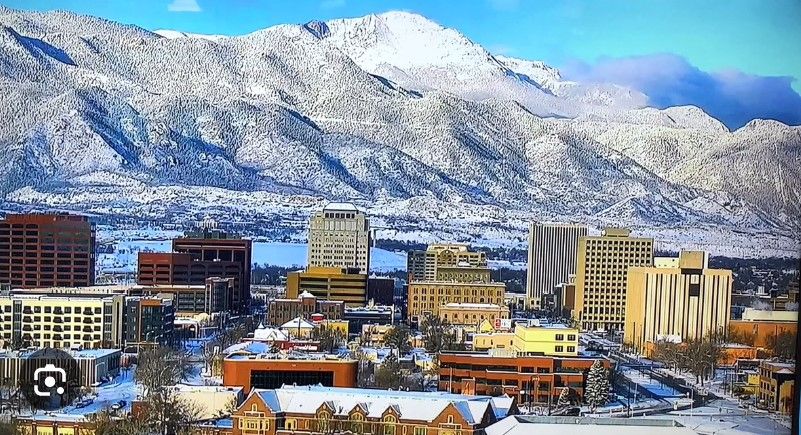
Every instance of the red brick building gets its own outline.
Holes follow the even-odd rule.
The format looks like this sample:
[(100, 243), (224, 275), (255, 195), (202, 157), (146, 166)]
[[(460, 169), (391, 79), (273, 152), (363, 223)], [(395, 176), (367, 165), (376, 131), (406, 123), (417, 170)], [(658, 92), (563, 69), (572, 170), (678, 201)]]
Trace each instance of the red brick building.
[(332, 359), (322, 356), (309, 357), (309, 359), (299, 359), (277, 358), (266, 355), (255, 355), (248, 353), (228, 355), (223, 361), (223, 386), (243, 386), (246, 392), (250, 392), (252, 388), (278, 388), (282, 385), (315, 385), (319, 384), (330, 387), (355, 387), (357, 382), (358, 361), (354, 360), (336, 358)]
[(518, 411), (513, 399), (482, 396), (462, 396), (431, 393), (324, 387), (318, 386), (301, 387), (285, 386), (279, 389), (254, 390), (232, 416), (232, 425), (201, 425), (195, 428), (205, 435), (275, 435), (340, 433), (394, 435), (482, 435), (486, 427)]
[(499, 395), (505, 393), (518, 399), (518, 403), (529, 403), (529, 397), (534, 397), (533, 402), (547, 403), (550, 395), (554, 404), (564, 388), (569, 388), (583, 399), (587, 373), (595, 360), (600, 359), (606, 369), (612, 368), (612, 363), (604, 357), (561, 357), (539, 356), (511, 357), (491, 356), (485, 353), (469, 352), (454, 352), (439, 354), (439, 390), (453, 393)]
[(85, 216), (62, 214), (32, 213), (30, 214), (10, 214), (0, 221), (0, 284), (6, 284), (16, 288), (69, 287), (93, 286), (95, 277), (95, 226)]

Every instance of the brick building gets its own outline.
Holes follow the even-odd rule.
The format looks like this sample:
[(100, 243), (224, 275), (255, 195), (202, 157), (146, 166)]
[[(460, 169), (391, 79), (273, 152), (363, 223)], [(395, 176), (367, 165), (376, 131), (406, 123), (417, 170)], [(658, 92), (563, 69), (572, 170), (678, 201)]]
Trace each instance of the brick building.
[(58, 214), (32, 213), (30, 214), (9, 214), (0, 221), (0, 284), (6, 284), (14, 288), (69, 287), (89, 286), (94, 284), (95, 274), (95, 227), (86, 216)]
[(275, 299), (270, 301), (268, 311), (268, 323), (275, 326), (282, 325), (287, 322), (298, 317), (309, 320), (313, 314), (321, 314), (325, 319), (332, 320), (343, 319), (345, 302), (337, 301), (319, 300), (313, 295), (307, 292), (302, 292), (297, 299)]
[(546, 403), (550, 400), (555, 404), (563, 388), (569, 388), (583, 399), (587, 373), (595, 360), (600, 359), (606, 368), (612, 368), (612, 362), (603, 357), (592, 358), (579, 356), (571, 357), (531, 356), (519, 357), (491, 356), (486, 353), (464, 352), (446, 352), (439, 355), (439, 390), (455, 393), (499, 395), (504, 393), (517, 398), (520, 404), (529, 403), (529, 397), (534, 397), (534, 402)]
[(256, 354), (249, 352), (236, 352), (227, 356), (223, 361), (223, 386), (243, 386), (246, 392), (250, 392), (252, 388), (278, 388), (285, 384), (308, 385), (321, 385), (331, 387), (356, 387), (358, 361), (349, 359), (342, 359), (319, 354), (306, 354), (306, 359), (281, 357), (273, 354)]

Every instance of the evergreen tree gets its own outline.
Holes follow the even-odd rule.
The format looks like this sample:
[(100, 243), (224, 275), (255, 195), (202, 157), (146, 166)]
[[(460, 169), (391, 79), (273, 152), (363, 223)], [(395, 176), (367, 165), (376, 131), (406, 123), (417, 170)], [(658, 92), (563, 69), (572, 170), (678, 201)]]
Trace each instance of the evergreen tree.
[(600, 360), (595, 360), (588, 373), (585, 392), (585, 401), (590, 407), (593, 413), (597, 406), (601, 406), (607, 403), (610, 388), (608, 372), (603, 366)]

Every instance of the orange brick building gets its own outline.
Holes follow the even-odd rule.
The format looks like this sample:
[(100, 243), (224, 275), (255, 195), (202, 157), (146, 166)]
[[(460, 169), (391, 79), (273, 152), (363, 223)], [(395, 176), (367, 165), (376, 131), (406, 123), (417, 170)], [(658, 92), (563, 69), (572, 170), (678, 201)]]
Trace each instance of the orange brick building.
[(482, 435), (486, 427), (509, 415), (515, 414), (517, 409), (513, 399), (428, 393), (344, 388), (313, 387), (296, 387), (286, 386), (280, 389), (254, 390), (232, 416), (232, 424), (230, 428), (222, 426), (198, 427), (203, 435), (270, 435), (348, 433), (359, 434), (369, 433), (387, 435)]
[(778, 321), (765, 321), (731, 320), (729, 324), (729, 333), (738, 334), (748, 337), (749, 341), (753, 341), (752, 346), (757, 347), (764, 348), (768, 347), (768, 340), (773, 336), (786, 332), (797, 334), (798, 322)]
[(505, 393), (518, 399), (518, 403), (529, 403), (529, 397), (534, 398), (533, 402), (547, 403), (550, 395), (554, 404), (564, 388), (569, 388), (576, 393), (578, 397), (583, 398), (587, 372), (597, 358), (608, 369), (612, 368), (612, 362), (605, 358), (532, 356), (520, 357), (511, 357), (491, 356), (485, 353), (456, 352), (439, 354), (439, 390), (455, 393), (499, 395)]
[(223, 386), (242, 386), (247, 394), (254, 388), (279, 388), (283, 385), (315, 385), (319, 384), (329, 387), (356, 387), (358, 361), (346, 359), (330, 359), (323, 357), (304, 359), (268, 358), (264, 355), (234, 354), (223, 359)]

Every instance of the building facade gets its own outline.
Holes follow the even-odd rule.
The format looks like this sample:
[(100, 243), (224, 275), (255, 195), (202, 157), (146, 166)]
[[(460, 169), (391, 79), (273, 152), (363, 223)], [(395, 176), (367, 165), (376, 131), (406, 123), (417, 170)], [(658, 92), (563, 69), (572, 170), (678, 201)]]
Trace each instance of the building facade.
[[(461, 282), (489, 282), (489, 278), (483, 281), (484, 275), (488, 273), (486, 253), (469, 251), (468, 245), (462, 244), (432, 244), (424, 251), (410, 251), (407, 256), (407, 271), (409, 275), (409, 282), (420, 281), (439, 281), (438, 274), (439, 268), (450, 268), (443, 271), (442, 280), (464, 280)], [(459, 277), (458, 274), (472, 273), (470, 276)]]
[(474, 334), (473, 339), (473, 349), (477, 351), (489, 351), (492, 355), (521, 357), (526, 356), (551, 356), (574, 357), (578, 356), (578, 339), (579, 333), (578, 329), (567, 327), (559, 324), (540, 326), (529, 326), (518, 323), (512, 332), (498, 332), (482, 334)]
[(176, 316), (192, 316), (203, 313), (213, 316), (230, 311), (237, 311), (229, 306), (230, 297), (236, 290), (236, 278), (219, 278), (213, 277), (206, 279), (203, 284), (195, 285), (167, 284), (131, 286), (126, 293), (131, 296), (151, 296), (172, 299)]
[(368, 304), (371, 300), (374, 305), (394, 305), (395, 289), (395, 279), (390, 277), (385, 277), (371, 276), (368, 278), (367, 291), (367, 296)]
[[(202, 312), (240, 311), (244, 308), (242, 304), (242, 295), (246, 274), (240, 261), (206, 260), (196, 260), (191, 253), (149, 253), (139, 252), (137, 283), (142, 286), (180, 289), (187, 286), (206, 286), (211, 284), (208, 280), (212, 278), (231, 281), (220, 284), (221, 281), (212, 281), (217, 284), (216, 288), (207, 289), (213, 298), (203, 302), (203, 306), (193, 303), (191, 310)], [(179, 308), (179, 311), (190, 311), (188, 307)], [(223, 290), (225, 294), (218, 294)]]
[(645, 344), (663, 339), (699, 340), (711, 334), (725, 335), (728, 331), (731, 314), (731, 295), (733, 282), (732, 271), (707, 268), (707, 253), (699, 251), (682, 251), (675, 267), (629, 267), (627, 277), (624, 342), (633, 346), (641, 352), (645, 351)]
[(168, 346), (173, 345), (173, 337), (175, 312), (172, 300), (153, 297), (128, 297), (125, 301), (124, 334), (124, 340), (127, 346), (146, 344)]
[(435, 281), (419, 281), (408, 284), (408, 306), (407, 315), (410, 322), (417, 323), (427, 315), (439, 316), (441, 308), (447, 304), (454, 303), (489, 304), (500, 306), (504, 306), (505, 283), (470, 283)]
[(551, 224), (534, 222), (530, 224), (529, 231), (527, 285), (528, 307), (533, 308), (540, 308), (542, 295), (554, 292), (557, 285), (567, 282), (568, 275), (576, 273), (577, 250), (580, 238), (587, 236), (587, 226), (572, 224)]
[(204, 432), (203, 435), (270, 435), (346, 433), (392, 435), (479, 435), (484, 433), (484, 428), (507, 416), (517, 412), (514, 402), (508, 399), (477, 396), (435, 395), (417, 392), (389, 391), (323, 387), (319, 386), (303, 387), (285, 386), (279, 389), (254, 390), (233, 415), (231, 431)]
[(363, 326), (368, 324), (373, 325), (393, 325), (396, 312), (394, 306), (382, 306), (374, 305), (363, 307), (345, 307), (343, 319), (348, 321), (349, 334), (359, 334), (362, 330)]
[(356, 268), (359, 274), (369, 274), (371, 237), (369, 220), (364, 212), (357, 209), (352, 203), (331, 203), (311, 216), (309, 225), (308, 248), (308, 265), (312, 267), (349, 268)]
[(794, 411), (793, 403), (795, 383), (795, 363), (784, 363), (765, 360), (761, 362), (759, 367), (760, 381), (758, 403), (765, 409), (782, 413), (783, 414), (792, 414)]
[(367, 274), (357, 273), (358, 269), (344, 269), (332, 267), (315, 267), (311, 266), (305, 271), (288, 272), (287, 277), (286, 298), (291, 299), (297, 299), (302, 292), (307, 292), (321, 300), (341, 301), (350, 307), (366, 306), (367, 298)]
[(4, 291), (0, 296), (0, 329), (4, 340), (23, 346), (62, 348), (82, 348), (86, 349), (120, 347), (123, 341), (123, 295), (81, 294), (67, 294), (48, 293), (48, 289), (39, 289), (36, 293), (28, 291), (24, 292)]
[(71, 287), (90, 286), (94, 284), (95, 276), (95, 226), (84, 216), (61, 214), (33, 214), (8, 214), (0, 223), (0, 283), (15, 288)]
[(267, 317), (269, 325), (279, 326), (293, 319), (300, 317), (307, 320), (311, 318), (313, 314), (320, 314), (326, 319), (332, 320), (343, 319), (345, 302), (338, 301), (318, 300), (313, 294), (306, 292), (302, 292), (297, 299), (275, 299), (269, 302)]
[(653, 260), (653, 239), (631, 237), (628, 229), (606, 228), (600, 236), (586, 236), (579, 239), (577, 258), (576, 287), (576, 314), (584, 329), (611, 331), (623, 331), (625, 320), (627, 273), (629, 267), (651, 267)]
[(439, 308), (439, 317), (450, 324), (457, 326), (477, 326), (485, 320), (489, 320), (493, 325), (497, 319), (509, 319), (509, 311), (508, 307), (504, 305), (488, 304), (460, 303), (448, 303)]
[(612, 363), (606, 358), (530, 356), (523, 357), (491, 356), (485, 353), (465, 352), (444, 352), (439, 355), (439, 390), (455, 393), (482, 394), (496, 396), (504, 393), (516, 398), (518, 403), (522, 405), (530, 401), (536, 403), (556, 403), (559, 395), (564, 388), (568, 388), (583, 399), (587, 372), (596, 359), (600, 359), (605, 368), (612, 368)]
[(248, 394), (253, 388), (279, 388), (283, 385), (294, 385), (305, 386), (318, 384), (331, 387), (355, 387), (357, 380), (357, 369), (358, 361), (349, 359), (329, 359), (323, 355), (307, 354), (306, 359), (282, 357), (273, 355), (263, 355), (247, 353), (237, 353), (226, 356), (223, 362), (223, 386), (242, 386)]

